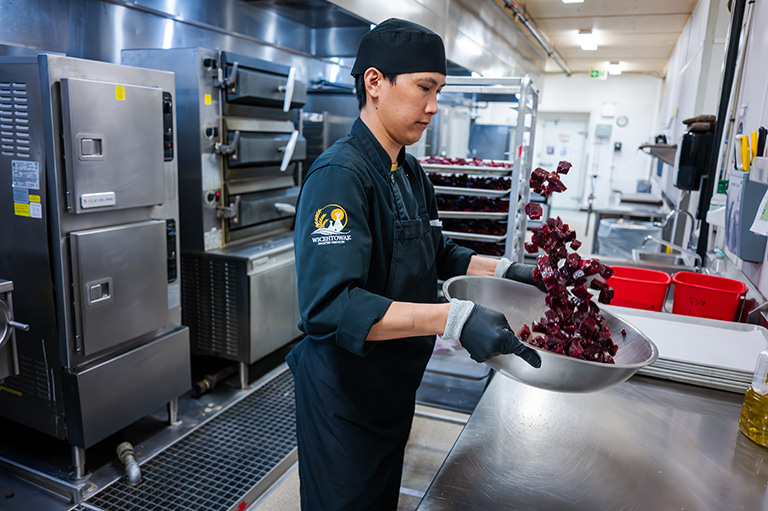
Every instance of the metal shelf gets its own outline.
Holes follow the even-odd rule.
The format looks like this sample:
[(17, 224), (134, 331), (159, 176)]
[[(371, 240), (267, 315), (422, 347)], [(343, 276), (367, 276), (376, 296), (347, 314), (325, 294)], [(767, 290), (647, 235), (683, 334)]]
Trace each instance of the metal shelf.
[(668, 165), (675, 165), (676, 154), (677, 150), (677, 145), (653, 144), (643, 144), (638, 147), (642, 152), (658, 158)]
[(473, 174), (484, 175), (488, 174), (493, 175), (508, 175), (513, 172), (513, 168), (507, 167), (488, 167), (469, 165), (456, 165), (434, 164), (420, 162), (426, 172), (453, 173)]
[(475, 241), (497, 243), (505, 241), (508, 235), (485, 235), (472, 233), (468, 233), (455, 231), (444, 231), (442, 232), (452, 238), (471, 241)]
[(476, 188), (463, 188), (444, 186), (434, 186), (435, 193), (455, 195), (477, 196), (488, 197), (508, 197), (511, 190), (499, 190)]
[[(491, 190), (472, 188), (461, 188), (446, 186), (435, 186), (435, 192), (442, 194), (494, 197), (504, 197), (510, 200), (510, 212), (488, 213), (439, 211), (440, 218), (478, 218), (507, 221), (507, 232), (503, 235), (487, 235), (450, 231), (443, 231), (446, 235), (459, 240), (504, 244), (504, 255), (514, 261), (522, 262), (524, 253), (524, 243), (528, 219), (524, 212), (524, 206), (530, 199), (529, 177), (532, 166), (532, 160), (538, 103), (538, 93), (534, 88), (529, 76), (514, 78), (481, 78), (448, 76), (443, 92), (462, 94), (476, 102), (510, 102), (510, 95), (515, 95), (512, 101), (516, 101), (517, 121), (510, 142), (512, 168), (478, 167), (467, 165), (449, 165), (422, 163), (422, 167), (428, 172), (501, 175), (510, 177), (510, 188), (506, 190)], [(522, 157), (517, 156), (521, 147)]]
[(503, 220), (507, 220), (508, 216), (508, 212), (486, 212), (464, 211), (438, 211), (439, 218), (454, 219), (484, 219)]

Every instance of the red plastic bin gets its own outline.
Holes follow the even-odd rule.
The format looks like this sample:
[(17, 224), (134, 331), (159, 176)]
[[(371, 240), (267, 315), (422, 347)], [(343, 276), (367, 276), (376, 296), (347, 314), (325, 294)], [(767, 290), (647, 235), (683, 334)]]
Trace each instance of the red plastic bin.
[(672, 279), (669, 274), (661, 271), (638, 268), (618, 266), (611, 266), (615, 273), (605, 281), (614, 289), (614, 297), (610, 305), (615, 305), (655, 311), (661, 311), (663, 306), (667, 291)]
[(672, 278), (674, 284), (673, 313), (677, 314), (729, 321), (733, 321), (740, 303), (748, 290), (744, 282), (712, 275), (681, 271), (674, 274)]

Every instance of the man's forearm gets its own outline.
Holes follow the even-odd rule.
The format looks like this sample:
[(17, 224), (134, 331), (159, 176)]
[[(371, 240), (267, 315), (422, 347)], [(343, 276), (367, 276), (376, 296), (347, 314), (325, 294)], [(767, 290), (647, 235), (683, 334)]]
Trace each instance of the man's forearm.
[(499, 260), (495, 258), (473, 255), (470, 260), (467, 270), (467, 275), (482, 276), (494, 276), (494, 273)]
[(439, 335), (444, 333), (448, 315), (450, 304), (426, 304), (403, 302), (392, 302), (382, 319), (373, 325), (365, 341), (379, 341), (426, 335)]

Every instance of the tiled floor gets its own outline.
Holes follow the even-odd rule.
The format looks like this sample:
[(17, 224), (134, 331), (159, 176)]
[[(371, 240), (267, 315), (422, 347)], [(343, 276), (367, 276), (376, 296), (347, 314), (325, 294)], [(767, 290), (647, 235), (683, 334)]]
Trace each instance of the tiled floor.
[[(416, 509), (422, 497), (463, 428), (462, 425), (437, 419), (418, 416), (419, 411), (447, 416), (466, 421), (469, 415), (418, 406), (411, 433), (406, 449), (402, 485), (398, 511), (411, 511)], [(276, 484), (275, 483), (248, 511), (300, 511), (298, 467), (295, 463)]]

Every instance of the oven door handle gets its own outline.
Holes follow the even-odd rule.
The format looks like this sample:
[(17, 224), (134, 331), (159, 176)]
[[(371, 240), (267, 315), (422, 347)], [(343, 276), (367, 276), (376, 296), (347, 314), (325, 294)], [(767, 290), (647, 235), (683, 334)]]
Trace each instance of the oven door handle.
[(284, 152), (280, 168), (280, 172), (285, 172), (293, 157), (294, 152), (297, 144), (299, 134), (299, 130), (294, 130), (291, 134), (288, 142), (285, 147), (280, 148), (280, 151), (284, 151)]
[(278, 90), (285, 93), (283, 108), (284, 113), (290, 111), (290, 105), (291, 105), (295, 87), (295, 68), (291, 65), (289, 72), (286, 84), (278, 87)]
[(295, 217), (296, 211), (296, 206), (292, 204), (288, 203), (282, 203), (278, 202), (274, 204), (275, 208), (278, 212), (290, 215)]

